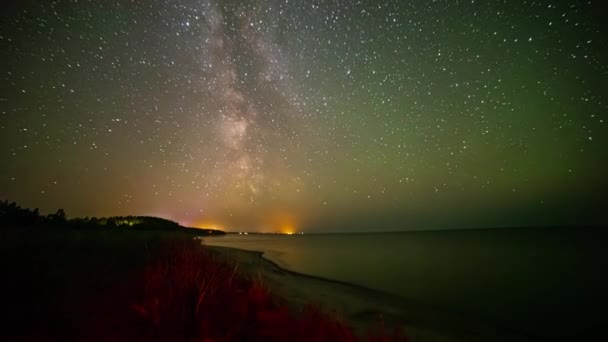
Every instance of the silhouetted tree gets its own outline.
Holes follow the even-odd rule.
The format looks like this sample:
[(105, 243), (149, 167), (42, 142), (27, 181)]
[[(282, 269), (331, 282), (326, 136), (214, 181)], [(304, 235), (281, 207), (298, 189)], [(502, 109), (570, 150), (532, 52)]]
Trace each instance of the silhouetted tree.
[(2, 201), (0, 204), (0, 224), (4, 226), (14, 226), (18, 227), (27, 226), (33, 226), (39, 224), (42, 220), (40, 216), (37, 207), (34, 211), (27, 208), (22, 208), (14, 202)]
[(51, 214), (47, 216), (47, 220), (52, 224), (63, 224), (67, 221), (67, 217), (64, 210), (63, 209), (59, 209), (55, 214)]

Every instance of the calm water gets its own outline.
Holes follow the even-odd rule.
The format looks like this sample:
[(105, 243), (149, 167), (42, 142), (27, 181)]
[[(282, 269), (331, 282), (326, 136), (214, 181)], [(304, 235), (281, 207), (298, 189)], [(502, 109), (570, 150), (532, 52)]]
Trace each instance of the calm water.
[(264, 256), (289, 270), (345, 281), (388, 292), (444, 309), (490, 320), (539, 336), (573, 335), (576, 330), (589, 328), (603, 320), (603, 312), (608, 309), (606, 298), (608, 259), (605, 249), (606, 239), (600, 229), (514, 229), (362, 234), (278, 235), (230, 235), (205, 239), (206, 244), (233, 247), (266, 252)]

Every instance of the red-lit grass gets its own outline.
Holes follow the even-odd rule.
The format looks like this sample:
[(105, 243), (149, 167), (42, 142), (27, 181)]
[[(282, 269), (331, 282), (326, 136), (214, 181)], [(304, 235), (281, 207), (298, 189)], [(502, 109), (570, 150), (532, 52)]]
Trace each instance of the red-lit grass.
[[(0, 331), (0, 340), (54, 341), (58, 340), (107, 341), (352, 341), (358, 340), (351, 329), (334, 317), (313, 306), (298, 312), (291, 311), (269, 292), (260, 278), (239, 270), (238, 265), (219, 260), (196, 240), (175, 234), (130, 232), (72, 232), (57, 230), (34, 232), (24, 231), (0, 231), (3, 242), (0, 246), (0, 268), (4, 279), (0, 284), (0, 291), (4, 296), (0, 312), (6, 327)], [(379, 330), (369, 336), (368, 341), (405, 341), (401, 335), (390, 336)]]
[[(173, 240), (148, 265), (143, 278), (143, 288), (141, 300), (131, 306), (140, 318), (148, 322), (149, 332), (156, 337), (177, 337), (187, 340), (214, 341), (232, 341), (236, 340), (259, 341), (356, 341), (357, 339), (350, 328), (338, 320), (312, 306), (299, 313), (290, 312), (285, 305), (280, 305), (259, 280), (249, 279), (238, 273), (238, 266), (218, 261), (212, 255), (194, 241), (180, 240)], [(405, 337), (397, 333), (389, 337), (382, 330), (368, 337), (370, 341), (404, 341)]]

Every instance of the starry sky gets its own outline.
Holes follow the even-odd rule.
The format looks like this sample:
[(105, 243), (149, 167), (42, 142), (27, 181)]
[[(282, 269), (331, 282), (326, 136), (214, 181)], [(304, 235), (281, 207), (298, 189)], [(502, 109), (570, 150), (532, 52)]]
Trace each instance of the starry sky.
[(597, 223), (605, 222), (608, 164), (608, 30), (600, 9), (601, 1), (508, 1), (504, 0), (324, 1), (291, 0), (245, 1), (195, 0), (103, 1), (8, 1), (0, 14), (0, 197), (49, 213), (63, 207), (70, 216), (153, 215), (172, 219), (189, 226), (258, 231), (363, 231)]

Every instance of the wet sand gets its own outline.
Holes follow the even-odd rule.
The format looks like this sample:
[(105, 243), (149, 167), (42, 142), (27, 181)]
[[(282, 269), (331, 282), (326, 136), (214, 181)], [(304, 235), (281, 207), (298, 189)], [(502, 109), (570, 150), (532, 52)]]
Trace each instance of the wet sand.
[(366, 336), (366, 332), (374, 331), (384, 324), (387, 332), (391, 332), (399, 325), (411, 342), (510, 341), (536, 341), (511, 331), (506, 327), (501, 327), (454, 313), (450, 313), (429, 307), (413, 301), (379, 291), (348, 283), (299, 273), (288, 270), (265, 258), (262, 252), (243, 250), (229, 247), (207, 246), (218, 258), (231, 262), (237, 262), (239, 271), (243, 274), (258, 279), (292, 309), (298, 311), (311, 304), (319, 306), (323, 311), (334, 313), (336, 317), (353, 327), (359, 336)]

